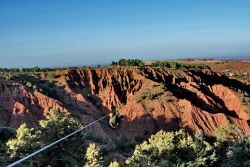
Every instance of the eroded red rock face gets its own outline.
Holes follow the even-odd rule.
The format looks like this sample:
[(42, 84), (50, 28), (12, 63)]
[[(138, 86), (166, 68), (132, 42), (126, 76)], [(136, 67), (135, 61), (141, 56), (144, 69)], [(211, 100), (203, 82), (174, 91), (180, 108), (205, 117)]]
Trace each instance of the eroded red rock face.
[(250, 119), (250, 110), (248, 105), (242, 103), (242, 94), (250, 94), (250, 84), (227, 78), (209, 70), (199, 71), (172, 70), (152, 68), (108, 68), (86, 69), (73, 69), (68, 71), (68, 74), (63, 77), (63, 81), (64, 87), (54, 87), (57, 96), (53, 98), (37, 91), (33, 91), (22, 85), (12, 81), (0, 80), (0, 124), (6, 126), (18, 127), (21, 123), (26, 123), (31, 127), (37, 127), (39, 120), (43, 118), (48, 112), (50, 108), (55, 107), (66, 114), (72, 115), (80, 121), (85, 124), (97, 119), (115, 109), (122, 113), (126, 118), (121, 129), (114, 131), (110, 129), (106, 119), (88, 128), (88, 131), (101, 135), (121, 135), (131, 138), (136, 136), (141, 137), (146, 137), (160, 129), (171, 130), (176, 130), (180, 128), (185, 128), (191, 131), (202, 130), (208, 135), (213, 135), (215, 128), (229, 121), (239, 126), (245, 133), (250, 134), (250, 130), (248, 122)]

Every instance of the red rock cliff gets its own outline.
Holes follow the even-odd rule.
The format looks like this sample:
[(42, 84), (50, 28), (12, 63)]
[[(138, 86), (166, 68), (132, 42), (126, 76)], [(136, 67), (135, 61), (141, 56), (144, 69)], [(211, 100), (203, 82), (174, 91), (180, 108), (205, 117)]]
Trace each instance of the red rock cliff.
[(208, 135), (213, 135), (214, 129), (228, 121), (229, 121), (239, 126), (245, 133), (250, 134), (249, 124), (250, 116), (250, 110), (248, 105), (242, 104), (241, 98), (242, 94), (250, 94), (250, 87), (249, 83), (241, 83), (240, 81), (227, 78), (209, 70), (187, 71), (189, 70), (171, 70), (146, 67), (148, 68), (117, 68), (75, 69), (69, 70), (60, 82), (65, 86), (62, 88), (55, 87), (57, 98), (52, 98), (42, 93), (32, 91), (20, 84), (10, 81), (0, 80), (0, 124), (7, 126), (12, 126), (16, 127), (24, 122), (33, 127), (38, 126), (38, 120), (42, 119), (47, 113), (50, 108), (54, 106), (60, 109), (61, 111), (72, 115), (83, 123), (88, 123), (108, 113), (113, 109), (116, 109), (126, 117), (122, 127), (119, 131), (113, 131), (108, 128), (107, 119), (88, 129), (90, 131), (103, 135), (107, 134), (112, 135), (120, 134), (128, 137), (143, 136), (147, 136), (161, 129), (174, 130), (181, 128), (185, 128), (191, 131), (201, 129)]

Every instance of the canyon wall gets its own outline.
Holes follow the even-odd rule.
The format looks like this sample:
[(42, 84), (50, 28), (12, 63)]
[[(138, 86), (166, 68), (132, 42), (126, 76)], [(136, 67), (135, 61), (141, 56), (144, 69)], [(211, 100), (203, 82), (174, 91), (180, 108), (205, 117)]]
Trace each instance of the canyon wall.
[[(167, 69), (146, 67), (142, 68), (94, 68), (72, 69), (58, 79), (56, 84), (50, 84), (50, 89), (53, 89), (53, 94), (47, 94), (42, 91), (31, 89), (17, 80), (0, 80), (0, 125), (5, 126), (17, 127), (24, 122), (31, 127), (38, 127), (38, 121), (45, 117), (49, 110), (54, 107), (68, 115), (71, 115), (84, 124), (91, 122), (107, 114), (113, 110), (118, 111), (126, 117), (120, 130), (110, 130), (108, 123), (108, 119), (103, 120), (86, 130), (101, 135), (121, 135), (129, 138), (138, 137), (146, 137), (160, 129), (173, 130), (184, 128), (190, 131), (203, 130), (206, 135), (212, 136), (216, 128), (227, 122), (233, 123), (240, 127), (245, 133), (250, 134), (249, 122), (250, 120), (250, 109), (249, 105), (242, 102), (242, 98), (249, 100), (250, 88), (250, 84), (229, 78), (209, 70), (173, 70)], [(33, 82), (34, 78), (30, 77), (26, 80)], [(52, 82), (45, 80), (43, 82)]]

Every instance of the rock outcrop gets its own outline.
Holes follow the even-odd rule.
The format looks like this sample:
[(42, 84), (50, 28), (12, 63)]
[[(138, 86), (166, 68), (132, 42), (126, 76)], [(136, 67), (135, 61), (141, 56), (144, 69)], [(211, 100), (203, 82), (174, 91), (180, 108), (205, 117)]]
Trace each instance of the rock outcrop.
[(16, 127), (25, 122), (29, 127), (37, 127), (39, 120), (43, 118), (48, 112), (50, 108), (55, 107), (66, 114), (71, 115), (76, 118), (81, 122), (85, 124), (97, 119), (113, 110), (117, 110), (126, 117), (121, 129), (114, 131), (110, 129), (106, 120), (101, 121), (87, 130), (102, 135), (122, 135), (129, 138), (138, 137), (146, 137), (155, 132), (161, 129), (170, 130), (176, 130), (181, 128), (185, 128), (190, 131), (203, 130), (206, 135), (212, 136), (216, 128), (228, 121), (233, 123), (240, 127), (245, 133), (250, 134), (249, 122), (250, 120), (250, 107), (246, 104), (241, 103), (244, 95), (249, 101), (250, 85), (247, 81), (244, 83), (240, 81), (232, 79), (209, 70), (173, 70), (157, 68), (145, 67), (143, 68), (98, 68), (70, 69), (58, 82), (64, 86), (58, 87), (55, 84), (53, 88), (56, 95), (52, 96), (38, 91), (33, 91), (17, 81), (12, 81), (0, 80), (0, 125)]

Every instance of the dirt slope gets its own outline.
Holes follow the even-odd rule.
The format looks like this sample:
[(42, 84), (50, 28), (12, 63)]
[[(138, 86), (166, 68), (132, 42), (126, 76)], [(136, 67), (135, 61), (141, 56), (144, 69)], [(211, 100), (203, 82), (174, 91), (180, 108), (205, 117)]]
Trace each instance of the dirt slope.
[[(250, 134), (250, 130), (248, 122), (250, 121), (250, 112), (249, 103), (243, 103), (241, 98), (245, 98), (249, 102), (250, 86), (249, 82), (245, 83), (227, 77), (209, 70), (173, 70), (145, 67), (147, 68), (96, 68), (72, 69), (57, 79), (58, 84), (50, 84), (50, 89), (53, 89), (53, 94), (47, 94), (40, 90), (34, 91), (17, 80), (13, 81), (0, 80), (0, 125), (16, 127), (23, 123), (27, 123), (29, 126), (34, 127), (38, 126), (38, 121), (44, 117), (50, 108), (54, 107), (58, 108), (66, 114), (71, 114), (81, 122), (86, 123), (90, 122), (106, 114), (115, 109), (124, 114), (126, 118), (121, 129), (114, 131), (109, 128), (106, 120), (96, 124), (87, 130), (102, 135), (122, 135), (130, 138), (135, 137), (146, 137), (160, 129), (173, 130), (184, 128), (191, 131), (201, 129), (208, 135), (213, 135), (214, 129), (227, 121), (234, 123), (240, 127), (245, 133)], [(40, 82), (39, 80), (29, 77), (28, 80), (32, 82)], [(51, 82), (44, 80), (43, 83)]]

